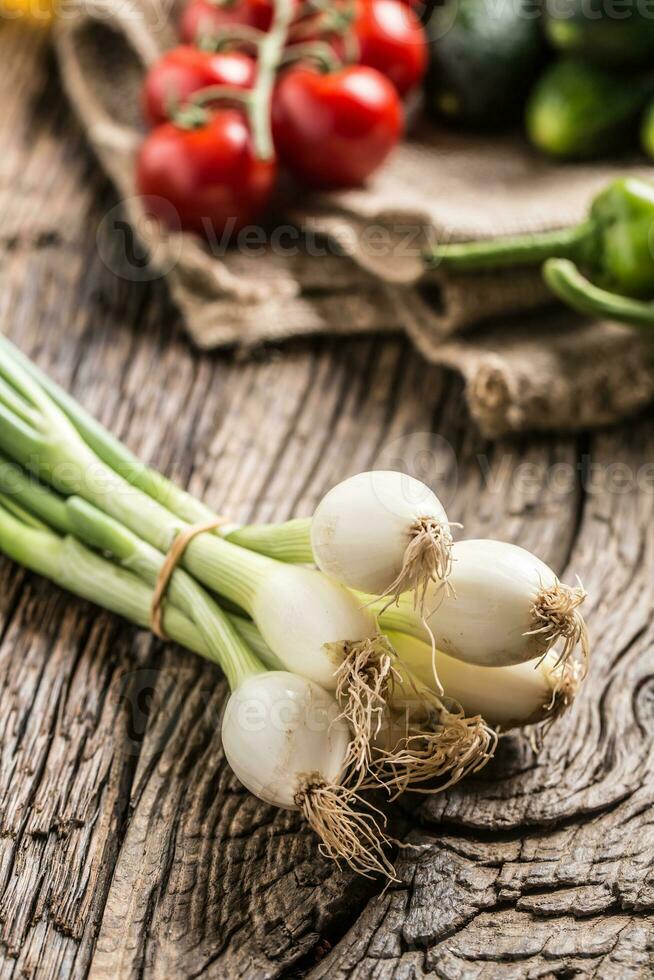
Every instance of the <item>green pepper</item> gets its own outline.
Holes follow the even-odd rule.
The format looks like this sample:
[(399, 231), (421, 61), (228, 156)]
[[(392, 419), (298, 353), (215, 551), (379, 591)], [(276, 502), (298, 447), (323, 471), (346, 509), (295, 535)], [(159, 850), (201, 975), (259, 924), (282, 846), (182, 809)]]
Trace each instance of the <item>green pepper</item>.
[(590, 219), (597, 229), (599, 247), (597, 267), (593, 278), (606, 288), (626, 296), (645, 297), (654, 297), (654, 183), (636, 178), (623, 178), (614, 182), (595, 198), (590, 211)]
[[(625, 177), (614, 181), (593, 200), (587, 220), (572, 229), (486, 241), (436, 246), (424, 256), (429, 265), (457, 272), (463, 272), (545, 264), (544, 271), (546, 280), (557, 296), (576, 308), (628, 322), (654, 323), (654, 304), (634, 301), (638, 299), (654, 300), (654, 184), (636, 177)], [(578, 270), (579, 265), (588, 275), (588, 279)]]
[(639, 327), (644, 326), (649, 327), (654, 326), (654, 304), (613, 293), (594, 284), (582, 274), (574, 263), (566, 259), (549, 259), (544, 263), (543, 274), (546, 282), (554, 294), (567, 305), (584, 315), (604, 318)]

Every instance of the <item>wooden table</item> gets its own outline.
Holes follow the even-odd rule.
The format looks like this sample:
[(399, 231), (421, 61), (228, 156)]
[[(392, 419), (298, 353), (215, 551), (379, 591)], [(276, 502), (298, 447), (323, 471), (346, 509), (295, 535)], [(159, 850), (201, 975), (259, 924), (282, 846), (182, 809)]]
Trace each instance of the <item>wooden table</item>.
[(193, 351), (160, 283), (134, 285), (112, 272), (99, 256), (95, 230), (114, 200), (62, 98), (44, 38), (9, 28), (0, 31), (0, 159), (1, 327), (140, 455), (236, 519), (280, 519), (309, 512), (323, 491), (346, 474), (373, 466), (390, 453), (413, 453), (414, 433), (429, 433), (430, 460), (452, 518), (464, 522), (466, 535), (503, 537), (533, 549), (569, 580), (578, 573), (589, 591), (588, 614), (594, 645), (593, 674), (570, 716), (554, 727), (538, 755), (523, 734), (503, 739), (497, 760), (479, 778), (439, 798), (407, 797), (393, 813), (393, 830), (424, 848), (399, 856), (401, 883), (382, 892), (382, 883), (360, 879), (324, 860), (298, 816), (259, 804), (232, 776), (221, 753), (218, 718), (226, 687), (218, 670), (146, 635), (2, 561), (0, 676), (0, 909), (1, 977), (187, 978), (212, 977), (500, 978), (598, 976), (605, 980), (652, 976), (654, 699), (651, 611), (654, 605), (654, 431), (646, 417), (611, 432), (486, 445), (465, 417), (460, 386), (450, 375), (427, 366), (402, 339), (306, 342), (263, 352), (245, 363)]

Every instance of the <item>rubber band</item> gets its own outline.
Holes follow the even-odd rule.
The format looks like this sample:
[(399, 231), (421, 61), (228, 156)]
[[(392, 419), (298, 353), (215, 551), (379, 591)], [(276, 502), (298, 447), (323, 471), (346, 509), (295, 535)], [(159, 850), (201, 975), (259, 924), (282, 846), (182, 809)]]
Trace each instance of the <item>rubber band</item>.
[(182, 558), (185, 551), (192, 540), (199, 534), (214, 530), (229, 523), (225, 517), (219, 517), (211, 521), (199, 524), (193, 525), (182, 531), (175, 537), (159, 571), (152, 598), (150, 613), (150, 628), (160, 638), (164, 640), (168, 639), (163, 627), (163, 607), (166, 594), (173, 574)]

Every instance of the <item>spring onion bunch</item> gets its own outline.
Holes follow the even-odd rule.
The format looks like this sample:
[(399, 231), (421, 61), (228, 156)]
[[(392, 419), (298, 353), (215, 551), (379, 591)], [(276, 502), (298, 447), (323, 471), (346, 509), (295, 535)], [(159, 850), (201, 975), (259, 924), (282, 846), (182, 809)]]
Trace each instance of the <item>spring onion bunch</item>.
[[(239, 779), (259, 797), (279, 806), (300, 808), (331, 856), (344, 857), (359, 871), (390, 873), (383, 835), (370, 810), (362, 812), (358, 790), (380, 784), (397, 793), (416, 786), (442, 789), (483, 765), (494, 752), (498, 729), (552, 720), (572, 702), (583, 671), (572, 659), (578, 645), (587, 662), (589, 641), (580, 611), (584, 590), (563, 585), (545, 564), (521, 549), (499, 542), (452, 542), (450, 522), (435, 494), (418, 481), (398, 473), (374, 472), (347, 479), (323, 498), (311, 519), (201, 533), (189, 540), (170, 581), (165, 607), (165, 634), (222, 665), (232, 689), (222, 730), (226, 753)], [(0, 453), (0, 547), (20, 563), (146, 627), (162, 564), (178, 536), (215, 518), (209, 508), (141, 463), (4, 338), (0, 338)], [(246, 730), (242, 722), (254, 702), (264, 718), (258, 731)], [(280, 701), (290, 707), (292, 725), (275, 729)], [(241, 614), (225, 613), (215, 599), (237, 606)], [(44, 555), (71, 556), (48, 563), (38, 554), (42, 544)], [(68, 567), (75, 562), (87, 571), (80, 577)], [(123, 583), (120, 601), (112, 599), (117, 582)], [(316, 710), (325, 724), (306, 718)], [(93, 566), (103, 587), (95, 589)]]
[[(229, 534), (230, 541), (214, 533), (201, 533), (188, 544), (180, 563), (196, 582), (240, 607), (254, 622), (283, 669), (302, 676), (333, 693), (352, 732), (347, 758), (364, 782), (371, 764), (371, 744), (379, 729), (398, 673), (394, 651), (381, 632), (370, 606), (346, 586), (317, 570), (288, 564), (242, 546), (238, 531)], [(178, 534), (187, 531), (191, 523), (208, 518), (207, 508), (140, 464), (42, 375), (4, 339), (0, 340), (0, 449), (66, 498), (75, 498), (95, 507), (160, 553), (167, 553)], [(417, 698), (419, 723), (411, 721), (405, 738), (397, 748), (398, 762), (390, 751), (385, 758), (395, 784), (399, 765), (406, 786), (412, 782), (413, 748), (418, 749), (420, 778), (467, 771), (461, 760), (481, 762), (488, 758), (494, 738), (481, 718), (463, 720), (459, 709), (428, 695)], [(424, 700), (430, 701), (430, 711), (425, 715)], [(376, 775), (384, 783), (383, 771)]]

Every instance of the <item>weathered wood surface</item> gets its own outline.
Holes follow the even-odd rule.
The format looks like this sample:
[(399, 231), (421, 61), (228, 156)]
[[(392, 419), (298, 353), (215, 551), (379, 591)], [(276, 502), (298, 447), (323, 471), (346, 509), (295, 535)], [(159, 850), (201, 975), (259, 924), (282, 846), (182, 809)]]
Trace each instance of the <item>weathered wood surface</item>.
[(654, 433), (650, 419), (589, 437), (484, 445), (466, 423), (458, 383), (425, 363), (400, 339), (313, 342), (269, 351), (244, 364), (192, 352), (159, 284), (129, 284), (105, 266), (96, 248), (96, 227), (113, 200), (60, 96), (43, 40), (7, 27), (0, 31), (0, 147), (0, 326), (139, 453), (237, 519), (269, 519), (309, 512), (321, 492), (341, 476), (390, 458), (432, 464), (454, 519), (464, 521), (468, 536), (489, 534), (523, 543), (568, 576), (579, 574), (591, 595), (589, 615), (595, 650), (593, 675), (572, 714), (555, 726), (539, 756), (522, 736), (504, 739), (497, 761), (476, 780), (441, 798), (408, 797), (394, 814), (395, 833), (427, 846), (398, 860), (402, 883), (386, 891), (324, 861), (297, 817), (259, 804), (237, 784), (222, 756), (217, 719), (226, 688), (218, 671), (129, 627), (2, 561), (0, 565), (0, 977), (314, 977), (399, 978), (648, 977), (654, 975), (653, 773)]

